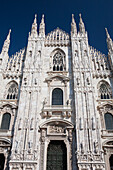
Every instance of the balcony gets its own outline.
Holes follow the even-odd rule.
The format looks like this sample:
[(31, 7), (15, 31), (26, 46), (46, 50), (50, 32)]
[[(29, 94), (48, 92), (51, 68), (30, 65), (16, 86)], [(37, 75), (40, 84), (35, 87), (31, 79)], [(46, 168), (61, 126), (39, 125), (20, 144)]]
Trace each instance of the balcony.
[(70, 118), (72, 113), (72, 110), (71, 105), (45, 105), (43, 109), (42, 110), (42, 117), (45, 118), (55, 117)]

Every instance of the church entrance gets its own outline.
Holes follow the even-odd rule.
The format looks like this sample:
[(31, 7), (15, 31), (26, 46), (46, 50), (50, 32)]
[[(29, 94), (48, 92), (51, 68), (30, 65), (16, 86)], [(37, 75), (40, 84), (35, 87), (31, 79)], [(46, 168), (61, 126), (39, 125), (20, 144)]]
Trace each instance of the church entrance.
[(47, 170), (67, 170), (67, 151), (65, 143), (62, 141), (51, 141), (48, 146), (47, 153)]
[(113, 155), (111, 155), (109, 160), (110, 162), (110, 170), (113, 170)]
[(4, 166), (5, 160), (4, 154), (0, 154), (0, 170), (4, 170)]

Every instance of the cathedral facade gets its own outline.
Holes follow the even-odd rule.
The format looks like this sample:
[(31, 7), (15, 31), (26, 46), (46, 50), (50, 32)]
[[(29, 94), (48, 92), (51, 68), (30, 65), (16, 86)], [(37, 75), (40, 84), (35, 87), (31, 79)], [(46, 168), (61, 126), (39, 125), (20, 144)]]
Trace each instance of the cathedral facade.
[(9, 57), (8, 53), (9, 49), (11, 29), (4, 43), (0, 56), (0, 91), (1, 95), (0, 100), (0, 170), (85, 170), (113, 170), (113, 85), (113, 43), (106, 28), (108, 52), (108, 57), (89, 45), (87, 33), (82, 19), (80, 14), (79, 30), (77, 31), (76, 23), (72, 14), (71, 31), (70, 35), (58, 28), (57, 28), (45, 36), (45, 29), (44, 16), (43, 14), (38, 33), (37, 28), (37, 20), (36, 15), (32, 26), (30, 34), (29, 32), (27, 47), (14, 54), (13, 56)]

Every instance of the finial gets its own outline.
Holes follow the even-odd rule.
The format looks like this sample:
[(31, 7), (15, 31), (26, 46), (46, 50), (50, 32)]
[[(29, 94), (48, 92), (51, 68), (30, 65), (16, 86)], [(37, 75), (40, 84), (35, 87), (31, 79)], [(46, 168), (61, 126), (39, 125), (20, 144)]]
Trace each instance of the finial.
[(35, 13), (34, 23), (33, 21), (31, 32), (31, 37), (37, 37), (37, 15)]
[(80, 19), (80, 23), (84, 24), (83, 23), (83, 19), (82, 21), (81, 12), (79, 15)]
[(37, 21), (37, 14), (35, 14), (34, 22), (36, 25)]
[(8, 34), (7, 39), (10, 40), (11, 29), (10, 29)]
[(108, 51), (113, 51), (113, 43), (112, 39), (111, 39), (109, 34), (107, 28), (105, 28), (107, 39), (106, 38), (107, 43)]
[(72, 23), (75, 23), (74, 16), (74, 14), (72, 14)]
[(11, 33), (11, 29), (10, 28), (9, 33)]
[(76, 24), (74, 18), (74, 14), (72, 14), (72, 18), (71, 29), (71, 35), (72, 37), (77, 35), (77, 29)]
[(42, 16), (41, 23), (44, 23), (44, 13)]
[(110, 38), (110, 36), (108, 32), (107, 28), (105, 28), (107, 38), (111, 39)]
[(79, 26), (79, 28), (80, 33), (83, 33), (84, 35), (85, 31), (85, 27), (81, 16), (81, 12), (79, 15), (80, 19)]
[(39, 37), (45, 37), (45, 28), (44, 17), (44, 13), (42, 16), (41, 22), (39, 28)]
[(10, 29), (6, 39), (4, 42), (3, 48), (2, 49), (2, 53), (8, 53), (10, 43), (10, 39), (11, 29)]

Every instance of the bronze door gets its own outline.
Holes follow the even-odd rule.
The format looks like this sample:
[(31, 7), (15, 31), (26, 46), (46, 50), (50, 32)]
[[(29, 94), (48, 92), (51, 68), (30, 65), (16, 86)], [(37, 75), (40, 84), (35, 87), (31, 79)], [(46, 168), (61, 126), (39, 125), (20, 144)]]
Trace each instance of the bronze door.
[(67, 170), (67, 151), (66, 146), (63, 141), (51, 141), (48, 147), (47, 154), (47, 170)]

